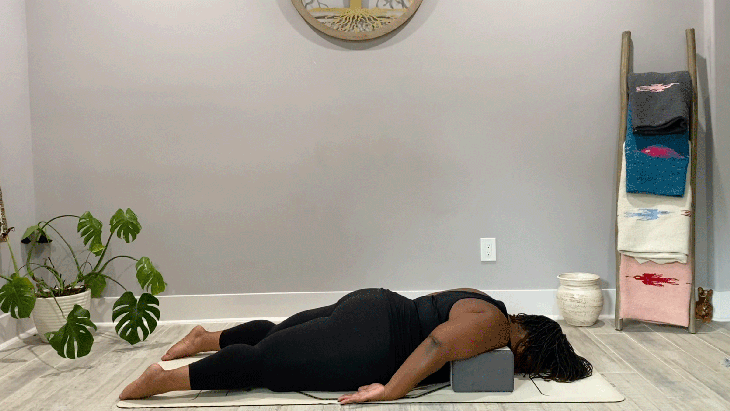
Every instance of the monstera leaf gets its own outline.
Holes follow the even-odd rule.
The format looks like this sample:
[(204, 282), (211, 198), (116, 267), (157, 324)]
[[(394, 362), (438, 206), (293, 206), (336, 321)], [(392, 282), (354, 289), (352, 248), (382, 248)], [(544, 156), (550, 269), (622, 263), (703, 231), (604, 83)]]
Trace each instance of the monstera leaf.
[(38, 225), (34, 225), (27, 228), (21, 239), (21, 243), (25, 244), (29, 244), (31, 240), (31, 235), (37, 231), (38, 232), (37, 243), (47, 243), (51, 242), (44, 230), (42, 230)]
[(27, 238), (33, 233), (37, 230), (40, 231), (40, 227), (38, 225), (35, 225), (28, 227), (22, 237), (23, 239)]
[(125, 213), (120, 209), (114, 214), (110, 221), (111, 229), (112, 234), (116, 231), (118, 238), (122, 239), (124, 235), (124, 240), (128, 243), (130, 242), (129, 237), (131, 236), (133, 242), (136, 238), (136, 236), (141, 230), (141, 226), (137, 219), (136, 215), (132, 210), (128, 208)]
[(148, 257), (143, 257), (136, 263), (137, 272), (136, 276), (141, 287), (150, 291), (152, 295), (157, 295), (165, 290), (166, 284), (161, 274), (153, 265)]
[(77, 228), (78, 233), (82, 236), (84, 244), (88, 247), (91, 252), (98, 256), (100, 256), (105, 248), (101, 243), (102, 225), (101, 221), (95, 218), (87, 211), (79, 218), (79, 222)]
[(9, 312), (12, 317), (17, 319), (29, 317), (35, 305), (36, 299), (33, 285), (28, 278), (18, 276), (17, 274), (13, 274), (10, 281), (0, 288), (0, 308), (5, 314)]
[[(138, 302), (131, 291), (127, 291), (116, 301), (113, 307), (112, 320), (115, 321), (117, 317), (121, 317), (115, 329), (118, 335), (132, 345), (146, 339), (151, 332), (153, 332), (160, 317), (160, 310), (153, 305), (159, 305), (159, 299), (148, 293), (143, 293)], [(143, 337), (140, 341), (138, 330), (141, 329)]]
[(45, 334), (50, 344), (57, 352), (61, 357), (66, 358), (73, 359), (87, 355), (90, 351), (94, 341), (92, 334), (87, 327), (92, 327), (96, 330), (96, 325), (90, 319), (90, 315), (89, 311), (76, 304), (68, 315), (66, 324), (60, 328), (58, 332), (49, 332)]
[(106, 286), (106, 281), (104, 276), (100, 273), (95, 272), (91, 272), (85, 276), (84, 281), (85, 286), (91, 290), (91, 294), (92, 298), (100, 298), (102, 293)]

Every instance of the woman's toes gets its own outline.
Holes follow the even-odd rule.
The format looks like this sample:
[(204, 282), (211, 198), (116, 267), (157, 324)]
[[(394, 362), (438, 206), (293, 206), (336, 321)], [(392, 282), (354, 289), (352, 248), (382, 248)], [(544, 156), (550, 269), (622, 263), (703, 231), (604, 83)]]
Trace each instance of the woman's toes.
[(164, 362), (165, 361), (188, 356), (199, 353), (198, 346), (199, 339), (203, 336), (206, 331), (201, 325), (197, 325), (189, 334), (180, 341), (171, 347), (161, 358)]
[(156, 363), (149, 366), (139, 378), (127, 386), (119, 396), (120, 400), (144, 398), (152, 395), (166, 392), (164, 385), (164, 369), (158, 364)]

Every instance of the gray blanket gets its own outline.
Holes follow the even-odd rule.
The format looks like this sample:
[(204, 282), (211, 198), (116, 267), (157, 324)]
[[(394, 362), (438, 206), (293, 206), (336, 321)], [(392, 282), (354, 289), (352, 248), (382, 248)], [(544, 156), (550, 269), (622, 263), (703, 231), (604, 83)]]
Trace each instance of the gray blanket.
[(679, 71), (670, 73), (658, 73), (654, 72), (642, 73), (632, 73), (628, 75), (629, 99), (633, 108), (633, 133), (643, 135), (653, 135), (682, 134), (686, 132), (689, 124), (692, 93), (692, 81), (689, 71)]

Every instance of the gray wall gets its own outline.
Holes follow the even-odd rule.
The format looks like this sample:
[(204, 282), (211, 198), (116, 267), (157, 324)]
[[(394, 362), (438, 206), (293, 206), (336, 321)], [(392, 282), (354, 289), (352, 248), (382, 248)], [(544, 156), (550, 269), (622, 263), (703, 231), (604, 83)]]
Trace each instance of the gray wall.
[[(20, 0), (0, 1), (0, 181), (9, 227), (16, 227), (10, 236), (13, 249), (18, 259), (23, 255), (19, 241), (24, 229), (36, 222), (34, 163), (32, 148), (29, 94), (28, 56), (25, 1)], [(0, 273), (9, 274), (13, 267), (6, 244), (1, 244)], [(5, 280), (0, 280), (0, 285), (4, 284)]]
[[(619, 119), (619, 75), (621, 32), (630, 29), (635, 47), (634, 72), (686, 70), (685, 28), (696, 29), (700, 88), (700, 166), (698, 194), (698, 284), (719, 290), (729, 290), (728, 267), (728, 188), (727, 112), (728, 70), (719, 66), (710, 79), (705, 9), (724, 12), (711, 18), (717, 33), (716, 44), (728, 44), (727, 5), (719, 1), (584, 1), (458, 2), (426, 0), (407, 26), (371, 43), (349, 43), (328, 38), (309, 27), (288, 0), (137, 2), (27, 1), (26, 5), (32, 149), (22, 160), (1, 158), (11, 224), (18, 226), (33, 205), (39, 219), (89, 210), (106, 224), (118, 207), (136, 211), (144, 230), (133, 244), (112, 240), (113, 255), (149, 256), (169, 282), (168, 294), (192, 294), (350, 290), (367, 287), (419, 290), (471, 287), (487, 290), (556, 289), (558, 274), (569, 271), (594, 272), (603, 278), (602, 288), (614, 288), (615, 169)], [(480, 263), (479, 237), (497, 237), (497, 263)], [(112, 274), (136, 292), (133, 265), (119, 258)], [(27, 141), (27, 121), (12, 120), (19, 129), (12, 139)], [(35, 201), (29, 201), (16, 187), (35, 183)], [(34, 174), (6, 174), (32, 161)], [(717, 48), (717, 61), (729, 66), (727, 50)], [(121, 288), (113, 285), (105, 294), (119, 295)], [(717, 124), (709, 129), (710, 109)], [(73, 223), (59, 224), (73, 234)]]
[(730, 291), (730, 213), (728, 209), (730, 202), (730, 108), (727, 103), (730, 99), (730, 23), (730, 2), (725, 0), (717, 0), (713, 2), (714, 12), (714, 49), (715, 61), (712, 65), (717, 91), (710, 96), (712, 111), (705, 113), (713, 117), (706, 123), (712, 126), (708, 133), (706, 159), (706, 164), (712, 164), (707, 168), (708, 178), (708, 225), (708, 241), (710, 266), (709, 271), (710, 284), (714, 284), (719, 290)]
[[(12, 227), (16, 227), (10, 238), (16, 256), (19, 260), (23, 254), (19, 242), (21, 233), (17, 233), (36, 221), (33, 165), (29, 97), (28, 68), (28, 57), (25, 4), (24, 0), (0, 1), (0, 180), (8, 223)], [(0, 313), (0, 344), (23, 333), (34, 326), (29, 318), (19, 321), (11, 319), (9, 314)], [(0, 273), (7, 276), (13, 271), (13, 265), (6, 244), (0, 242)], [(0, 286), (5, 285), (5, 280), (0, 279)], [(18, 260), (19, 265), (24, 264)]]

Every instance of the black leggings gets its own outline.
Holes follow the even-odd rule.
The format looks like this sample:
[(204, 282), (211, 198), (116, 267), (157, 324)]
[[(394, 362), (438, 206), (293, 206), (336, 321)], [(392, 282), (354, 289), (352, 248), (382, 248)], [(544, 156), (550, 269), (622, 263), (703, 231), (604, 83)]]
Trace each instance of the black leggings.
[(223, 331), (219, 341), (221, 350), (189, 365), (190, 384), (192, 390), (211, 390), (257, 388), (266, 388), (276, 392), (295, 391), (356, 391), (360, 386), (376, 383), (386, 384), (395, 372), (390, 344), (390, 327), (387, 298), (380, 289), (361, 289), (348, 294), (332, 305), (304, 311), (294, 315), (277, 325), (269, 321), (257, 320), (245, 323)]

